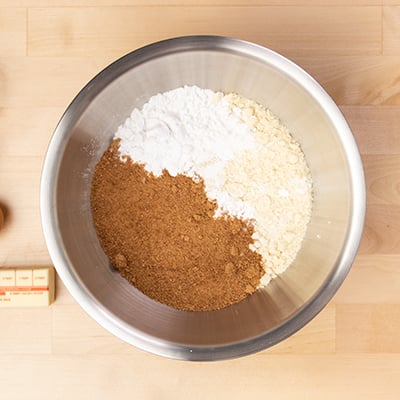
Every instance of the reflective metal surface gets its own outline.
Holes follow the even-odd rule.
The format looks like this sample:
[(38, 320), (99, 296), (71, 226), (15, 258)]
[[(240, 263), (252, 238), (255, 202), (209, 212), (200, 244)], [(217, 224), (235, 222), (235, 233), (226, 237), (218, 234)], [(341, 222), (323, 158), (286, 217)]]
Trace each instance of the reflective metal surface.
[[(359, 154), (351, 132), (341, 113), (326, 92), (307, 74), (293, 63), (271, 51), (251, 43), (220, 37), (199, 36), (178, 38), (156, 43), (131, 53), (114, 63), (98, 75), (78, 94), (61, 119), (50, 144), (43, 168), (41, 187), (41, 210), (43, 229), (50, 254), (59, 275), (78, 303), (102, 326), (125, 341), (145, 350), (165, 356), (188, 360), (215, 360), (242, 356), (268, 347), (286, 338), (302, 327), (320, 311), (332, 297), (347, 274), (357, 250), (362, 232), (365, 210), (365, 190), (363, 172)], [(302, 248), (293, 266), (269, 285), (238, 304), (219, 311), (191, 313), (176, 310), (147, 298), (112, 270), (100, 246), (93, 227), (90, 206), (90, 187), (93, 170), (99, 158), (111, 141), (115, 131), (135, 107), (141, 107), (151, 95), (184, 85), (195, 85), (220, 91), (235, 92), (264, 104), (280, 117), (301, 144), (312, 172), (315, 198), (312, 219)]]

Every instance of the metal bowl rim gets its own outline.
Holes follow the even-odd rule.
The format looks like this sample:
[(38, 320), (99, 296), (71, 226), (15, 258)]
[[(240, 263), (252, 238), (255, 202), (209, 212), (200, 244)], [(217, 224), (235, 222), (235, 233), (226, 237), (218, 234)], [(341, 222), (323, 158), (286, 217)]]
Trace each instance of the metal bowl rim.
[[(185, 36), (157, 42), (138, 49), (124, 56), (108, 66), (92, 79), (76, 96), (63, 114), (52, 136), (43, 165), (40, 189), (40, 206), (43, 232), (50, 256), (61, 279), (71, 294), (84, 310), (102, 326), (117, 337), (137, 347), (155, 354), (177, 359), (204, 361), (230, 359), (250, 354), (267, 348), (285, 339), (303, 327), (321, 311), (336, 293), (349, 271), (358, 249), (364, 227), (366, 197), (364, 176), (361, 159), (352, 133), (342, 113), (328, 94), (308, 73), (288, 59), (269, 49), (243, 40), (218, 36)], [(59, 156), (67, 143), (69, 128), (73, 126), (80, 112), (85, 109), (92, 99), (117, 77), (127, 70), (146, 61), (172, 53), (203, 50), (231, 52), (258, 59), (282, 71), (306, 90), (326, 113), (335, 128), (346, 155), (352, 190), (350, 222), (342, 252), (325, 283), (317, 292), (293, 317), (271, 331), (250, 340), (218, 346), (188, 346), (170, 342), (146, 334), (123, 322), (101, 304), (89, 293), (84, 284), (75, 273), (62, 244), (62, 239), (59, 233), (56, 211), (56, 197), (57, 179), (60, 162)]]

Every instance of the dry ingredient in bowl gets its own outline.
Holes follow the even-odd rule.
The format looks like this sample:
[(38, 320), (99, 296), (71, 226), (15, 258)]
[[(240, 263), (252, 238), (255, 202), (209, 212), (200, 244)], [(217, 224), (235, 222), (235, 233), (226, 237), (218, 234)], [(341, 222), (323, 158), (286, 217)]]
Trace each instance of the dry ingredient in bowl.
[(171, 176), (166, 170), (158, 177), (145, 171), (142, 165), (130, 162), (122, 163), (119, 159), (117, 140), (106, 152), (98, 164), (94, 178), (92, 194), (93, 213), (98, 234), (107, 255), (123, 276), (141, 291), (154, 299), (180, 309), (191, 310), (211, 310), (221, 308), (237, 302), (256, 290), (264, 271), (261, 265), (261, 256), (249, 248), (254, 230), (251, 224), (237, 218), (229, 217), (214, 218), (217, 205), (206, 197), (203, 182), (196, 183), (190, 178), (183, 175)]
[(294, 259), (300, 248), (311, 215), (312, 201), (312, 185), (311, 176), (303, 152), (288, 130), (272, 112), (251, 100), (242, 98), (236, 94), (230, 94), (224, 97), (230, 102), (231, 109), (251, 128), (252, 134), (257, 144), (254, 148), (242, 151), (238, 156), (228, 162), (223, 172), (222, 185), (223, 190), (254, 208), (253, 221), (255, 231), (253, 235), (254, 243), (250, 247), (262, 255), (265, 272), (260, 284), (266, 285), (270, 280), (286, 270)]
[(92, 209), (95, 226), (101, 243), (110, 260), (123, 276), (144, 293), (161, 302), (183, 310), (214, 310), (236, 303), (288, 268), (299, 250), (310, 218), (312, 203), (312, 181), (304, 155), (299, 145), (271, 111), (251, 100), (232, 94), (216, 93), (210, 90), (184, 86), (152, 97), (140, 110), (136, 108), (117, 132), (113, 142), (96, 167), (92, 187)]

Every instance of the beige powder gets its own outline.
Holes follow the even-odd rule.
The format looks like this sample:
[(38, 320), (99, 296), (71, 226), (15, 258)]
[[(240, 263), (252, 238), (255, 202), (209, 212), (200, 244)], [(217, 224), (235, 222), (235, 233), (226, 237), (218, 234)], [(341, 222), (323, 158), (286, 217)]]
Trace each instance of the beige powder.
[(260, 285), (266, 285), (272, 278), (285, 271), (293, 261), (301, 246), (311, 214), (312, 204), (312, 182), (310, 172), (300, 145), (296, 142), (287, 129), (271, 111), (251, 100), (243, 98), (236, 94), (225, 95), (226, 100), (230, 102), (232, 109), (251, 129), (252, 133), (258, 144), (255, 149), (245, 150), (227, 164), (224, 170), (224, 183), (222, 188), (237, 198), (253, 207), (255, 218), (253, 222), (255, 230), (253, 235), (254, 243), (250, 248), (262, 255), (265, 272)]

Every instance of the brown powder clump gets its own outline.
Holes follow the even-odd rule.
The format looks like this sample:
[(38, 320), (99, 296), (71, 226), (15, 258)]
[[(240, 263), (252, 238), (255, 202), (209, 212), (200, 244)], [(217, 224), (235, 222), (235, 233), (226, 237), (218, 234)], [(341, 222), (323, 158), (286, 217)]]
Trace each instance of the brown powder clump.
[(93, 178), (91, 200), (94, 223), (102, 247), (116, 269), (132, 284), (151, 298), (181, 310), (201, 311), (220, 309), (240, 301), (256, 290), (264, 271), (261, 265), (261, 256), (249, 249), (253, 227), (245, 221), (227, 216), (215, 218), (214, 213), (218, 204), (207, 199), (203, 182), (196, 183), (191, 178), (180, 175), (172, 177), (165, 170), (162, 176), (157, 177), (145, 171), (144, 167), (131, 161), (121, 162), (118, 153), (118, 141), (114, 141), (98, 163)]

